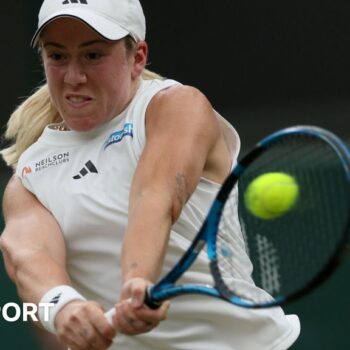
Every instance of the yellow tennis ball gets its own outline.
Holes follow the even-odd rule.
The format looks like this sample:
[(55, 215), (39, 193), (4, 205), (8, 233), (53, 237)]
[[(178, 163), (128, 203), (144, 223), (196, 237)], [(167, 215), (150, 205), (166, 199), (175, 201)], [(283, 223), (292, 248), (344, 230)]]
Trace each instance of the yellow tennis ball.
[(244, 198), (245, 204), (248, 210), (256, 217), (267, 220), (277, 218), (283, 215), (294, 206), (299, 196), (299, 187), (294, 177), (286, 173), (280, 172), (271, 172), (260, 175), (256, 178), (248, 185)]

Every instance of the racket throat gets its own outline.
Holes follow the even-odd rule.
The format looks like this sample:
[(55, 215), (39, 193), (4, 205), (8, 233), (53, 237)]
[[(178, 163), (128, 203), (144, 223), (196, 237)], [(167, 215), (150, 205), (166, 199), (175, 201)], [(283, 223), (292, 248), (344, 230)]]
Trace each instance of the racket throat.
[(196, 246), (195, 246), (193, 251), (197, 254), (199, 254), (202, 249), (203, 249), (206, 244), (206, 241), (205, 240), (202, 240), (198, 241), (198, 242)]
[(232, 296), (233, 296), (232, 292), (228, 289), (221, 276), (217, 260), (215, 259), (210, 261), (210, 268), (214, 281), (214, 286), (219, 292), (221, 296), (222, 297), (227, 300), (231, 300)]

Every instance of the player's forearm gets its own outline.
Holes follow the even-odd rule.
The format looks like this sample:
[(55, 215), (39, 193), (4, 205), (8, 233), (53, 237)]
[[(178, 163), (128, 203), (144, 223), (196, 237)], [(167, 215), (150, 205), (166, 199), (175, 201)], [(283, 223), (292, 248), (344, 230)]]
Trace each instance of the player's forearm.
[(168, 194), (154, 193), (148, 193), (138, 197), (134, 202), (130, 211), (128, 228), (123, 242), (122, 261), (122, 266), (123, 282), (131, 278), (140, 277), (153, 281), (159, 277), (168, 243), (170, 230), (172, 224), (174, 219), (173, 214), (173, 206), (172, 201)]
[(51, 213), (28, 191), (23, 186), (20, 180), (15, 175), (10, 181), (4, 193), (3, 208), (4, 217), (6, 226), (1, 236), (0, 245), (4, 257), (6, 269), (10, 277), (15, 283), (19, 293), (23, 300), (38, 303), (46, 292), (53, 287), (60, 284), (65, 284), (69, 281), (65, 269), (65, 264), (66, 260), (64, 239), (59, 225)]
[(16, 285), (18, 293), (21, 298), (24, 302), (28, 302), (39, 303), (43, 295), (50, 289), (55, 286), (65, 284), (70, 284), (68, 276), (63, 266), (59, 264), (43, 250), (32, 251), (30, 250), (22, 250), (10, 247), (10, 244), (7, 244), (6, 240), (2, 240), (1, 245), (6, 269), (9, 276)]

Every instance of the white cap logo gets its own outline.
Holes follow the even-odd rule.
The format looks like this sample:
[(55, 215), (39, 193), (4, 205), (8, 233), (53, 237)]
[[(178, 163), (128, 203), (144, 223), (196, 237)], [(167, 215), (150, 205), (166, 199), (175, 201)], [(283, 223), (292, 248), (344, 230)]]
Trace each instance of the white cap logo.
[(72, 0), (68, 1), (70, 0), (66, 0), (61, 4), (68, 4), (72, 3), (72, 4), (74, 3), (87, 4), (87, 1), (85, 0)]

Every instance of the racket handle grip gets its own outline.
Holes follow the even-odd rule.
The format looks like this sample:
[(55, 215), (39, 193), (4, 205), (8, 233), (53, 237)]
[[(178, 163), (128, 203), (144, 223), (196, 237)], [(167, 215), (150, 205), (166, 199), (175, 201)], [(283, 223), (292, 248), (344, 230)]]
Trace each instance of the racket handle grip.
[(113, 323), (112, 319), (116, 312), (116, 310), (117, 309), (113, 308), (109, 310), (104, 314), (107, 319), (108, 323), (111, 325), (113, 325)]
[(161, 301), (156, 301), (150, 297), (151, 291), (152, 286), (149, 286), (146, 291), (145, 295), (144, 304), (149, 308), (155, 310), (161, 307), (162, 303)]

